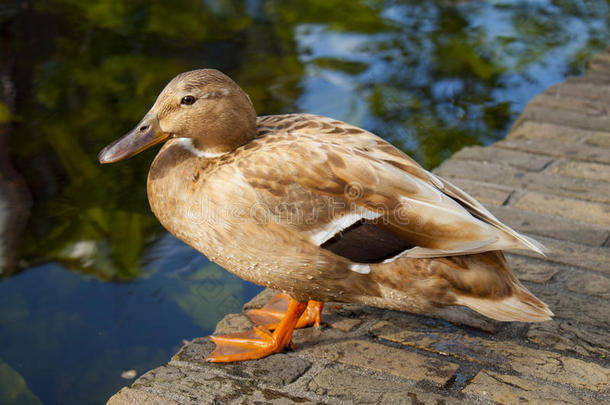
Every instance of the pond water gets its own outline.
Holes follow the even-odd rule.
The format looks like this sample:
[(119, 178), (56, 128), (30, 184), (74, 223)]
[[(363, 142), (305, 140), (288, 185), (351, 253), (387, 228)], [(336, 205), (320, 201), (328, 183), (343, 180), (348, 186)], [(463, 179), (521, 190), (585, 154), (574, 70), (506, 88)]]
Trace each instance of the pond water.
[(487, 144), (504, 136), (525, 104), (540, 91), (572, 74), (581, 74), (588, 58), (609, 44), (607, 1), (377, 1), (151, 0), (134, 2), (58, 0), (40, 1), (10, 1), (0, 4), (2, 46), (0, 50), (0, 77), (5, 89), (0, 102), (0, 368), (0, 404), (98, 404), (132, 380), (121, 378), (121, 372), (132, 369), (140, 373), (168, 361), (186, 339), (207, 335), (224, 315), (236, 311), (261, 288), (237, 279), (165, 232), (149, 210), (145, 189), (147, 170), (156, 150), (148, 151), (126, 162), (102, 167), (95, 160), (98, 150), (128, 130), (143, 116), (167, 81), (181, 71), (204, 67), (218, 68), (233, 77), (250, 95), (260, 115), (301, 111), (328, 115), (371, 130), (409, 153), (427, 168), (432, 168), (465, 145)]

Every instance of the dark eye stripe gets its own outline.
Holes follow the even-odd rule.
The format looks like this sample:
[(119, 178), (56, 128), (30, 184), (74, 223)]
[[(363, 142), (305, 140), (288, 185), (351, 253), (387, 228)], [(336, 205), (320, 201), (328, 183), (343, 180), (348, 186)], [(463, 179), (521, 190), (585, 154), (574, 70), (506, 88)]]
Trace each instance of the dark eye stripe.
[(196, 100), (194, 96), (186, 95), (188, 96), (184, 96), (181, 101), (181, 104), (189, 105), (193, 104)]

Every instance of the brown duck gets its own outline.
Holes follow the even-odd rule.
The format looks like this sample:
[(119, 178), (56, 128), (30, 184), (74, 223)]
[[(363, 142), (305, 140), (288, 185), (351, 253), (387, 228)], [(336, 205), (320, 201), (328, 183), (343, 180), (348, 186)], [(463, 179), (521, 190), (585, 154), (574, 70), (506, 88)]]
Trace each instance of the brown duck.
[(289, 347), (293, 328), (319, 323), (324, 301), (355, 302), (383, 308), (422, 313), (450, 305), (463, 305), (497, 320), (535, 322), (548, 320), (553, 313), (516, 280), (501, 251), (505, 249), (525, 249), (542, 253), (543, 246), (505, 226), (477, 201), (451, 183), (427, 171), (395, 147), (370, 132), (331, 118), (306, 114), (294, 114), (257, 117), (250, 99), (232, 79), (216, 70), (204, 69), (181, 73), (168, 84), (136, 128), (99, 152), (99, 162), (110, 163), (126, 159), (153, 145), (166, 141), (151, 165), (148, 180), (148, 196), (153, 213), (171, 233), (242, 279), (284, 292), (264, 308), (249, 314), (260, 325), (249, 332), (210, 337), (218, 346), (207, 360), (221, 362), (261, 358)]

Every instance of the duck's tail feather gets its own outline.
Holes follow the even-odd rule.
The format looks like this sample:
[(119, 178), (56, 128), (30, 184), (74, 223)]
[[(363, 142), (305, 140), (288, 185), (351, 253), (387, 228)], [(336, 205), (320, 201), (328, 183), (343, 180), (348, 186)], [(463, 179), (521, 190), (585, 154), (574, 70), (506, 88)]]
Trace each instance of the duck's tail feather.
[(493, 319), (504, 321), (537, 322), (548, 321), (554, 315), (545, 303), (534, 296), (521, 285), (519, 289), (512, 295), (501, 299), (497, 299), (467, 296), (456, 296), (456, 304), (465, 306)]

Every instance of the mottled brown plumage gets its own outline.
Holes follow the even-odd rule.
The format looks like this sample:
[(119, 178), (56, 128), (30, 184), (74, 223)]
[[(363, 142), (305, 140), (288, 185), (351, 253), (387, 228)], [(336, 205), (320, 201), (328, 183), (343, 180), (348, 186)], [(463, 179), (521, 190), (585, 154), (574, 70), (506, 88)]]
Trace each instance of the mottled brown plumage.
[[(426, 312), (445, 305), (464, 305), (498, 320), (544, 321), (552, 315), (547, 306), (528, 292), (511, 273), (501, 249), (527, 249), (541, 252), (541, 245), (505, 226), (472, 197), (445, 180), (426, 171), (411, 158), (374, 134), (337, 120), (308, 114), (256, 117), (250, 100), (232, 80), (215, 70), (199, 70), (179, 75), (163, 90), (155, 104), (137, 128), (99, 153), (103, 163), (124, 159), (153, 144), (166, 141), (150, 168), (147, 191), (153, 212), (170, 232), (231, 272), (251, 282), (285, 292), (296, 301), (345, 301), (415, 312)], [(212, 359), (219, 361), (243, 359), (222, 354)], [(256, 339), (273, 339), (258, 330)], [(294, 304), (291, 310), (303, 312), (304, 306)], [(292, 327), (280, 323), (281, 335)], [(253, 341), (252, 333), (238, 338)], [(294, 313), (284, 319), (293, 322)], [(224, 340), (218, 345), (228, 347)]]

